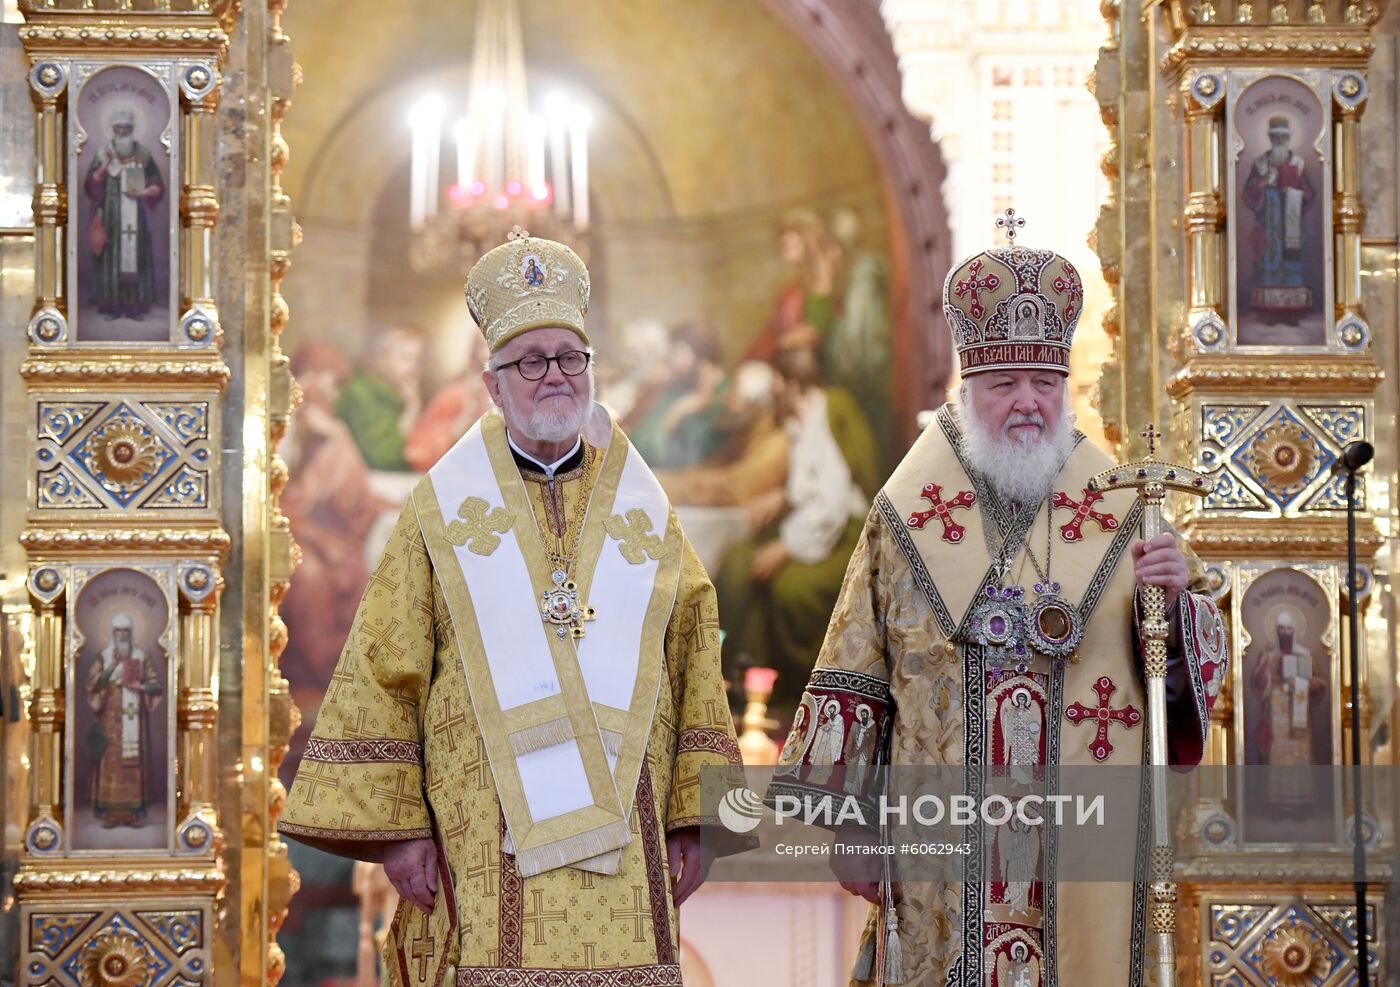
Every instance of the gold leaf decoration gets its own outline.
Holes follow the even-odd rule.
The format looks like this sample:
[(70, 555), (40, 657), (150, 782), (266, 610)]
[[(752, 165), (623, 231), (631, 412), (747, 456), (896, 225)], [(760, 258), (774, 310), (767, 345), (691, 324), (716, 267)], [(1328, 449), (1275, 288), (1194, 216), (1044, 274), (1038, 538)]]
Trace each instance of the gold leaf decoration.
[(157, 462), (158, 446), (150, 430), (135, 422), (118, 422), (104, 428), (94, 441), (93, 460), (96, 469), (107, 483), (123, 487), (151, 472)]
[(1271, 932), (1262, 945), (1262, 967), (1277, 987), (1303, 987), (1321, 982), (1327, 972), (1328, 964), (1327, 954), (1317, 933), (1306, 925), (1294, 924), (1280, 927)]
[(1253, 469), (1275, 495), (1287, 499), (1301, 492), (1309, 478), (1313, 475), (1317, 462), (1317, 450), (1315, 441), (1301, 425), (1290, 421), (1278, 421), (1265, 428), (1253, 441), (1247, 454)]
[(86, 987), (139, 987), (148, 979), (150, 952), (139, 938), (124, 929), (104, 932), (94, 937), (83, 950), (79, 981)]

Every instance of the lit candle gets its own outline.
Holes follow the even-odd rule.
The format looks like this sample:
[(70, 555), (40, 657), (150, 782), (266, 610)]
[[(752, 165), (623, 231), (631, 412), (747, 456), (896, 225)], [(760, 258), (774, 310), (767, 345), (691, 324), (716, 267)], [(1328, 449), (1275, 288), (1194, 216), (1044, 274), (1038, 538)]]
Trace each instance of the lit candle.
[(455, 124), (454, 133), (457, 155), (457, 183), (461, 189), (469, 193), (476, 178), (476, 161), (478, 138), (475, 121), (470, 117), (464, 117)]
[(445, 105), (441, 97), (429, 94), (419, 102), (411, 114), (412, 144), (410, 206), (410, 218), (412, 226), (421, 226), (426, 218), (436, 214), (438, 202), (438, 171), (441, 136), (441, 126)]
[(592, 120), (589, 111), (582, 107), (575, 107), (570, 123), (570, 152), (572, 168), (572, 183), (573, 213), (575, 225), (581, 229), (586, 229), (589, 222), (588, 180), (588, 135)]
[(547, 124), (543, 116), (533, 113), (528, 119), (527, 134), (528, 138), (527, 169), (527, 182), (530, 193), (536, 200), (543, 200), (547, 193), (545, 185), (545, 147)]
[(554, 92), (545, 100), (545, 110), (548, 122), (549, 158), (549, 175), (554, 187), (556, 213), (562, 216), (568, 215), (571, 200), (567, 167), (566, 132), (569, 110), (568, 100), (562, 93)]
[(505, 125), (505, 97), (499, 86), (493, 85), (486, 92), (487, 124), (487, 139), (486, 146), (488, 150), (484, 171), (488, 193), (494, 194), (502, 192), (505, 179), (504, 171)]

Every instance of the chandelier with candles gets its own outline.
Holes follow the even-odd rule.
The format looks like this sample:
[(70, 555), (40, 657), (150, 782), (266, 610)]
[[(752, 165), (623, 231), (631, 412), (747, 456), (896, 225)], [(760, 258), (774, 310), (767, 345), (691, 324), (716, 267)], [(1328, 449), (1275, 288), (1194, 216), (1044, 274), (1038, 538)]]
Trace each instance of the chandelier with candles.
[[(529, 229), (533, 235), (576, 242), (589, 225), (587, 141), (592, 118), (586, 107), (562, 93), (551, 94), (536, 113), (530, 108), (517, 0), (479, 0), (465, 113), (444, 134), (449, 105), (439, 94), (426, 95), (411, 111), (412, 148), (410, 192), (411, 262), (417, 271), (446, 270), (461, 273), (482, 254), (503, 241), (514, 224)], [(444, 177), (444, 162), (456, 164)]]

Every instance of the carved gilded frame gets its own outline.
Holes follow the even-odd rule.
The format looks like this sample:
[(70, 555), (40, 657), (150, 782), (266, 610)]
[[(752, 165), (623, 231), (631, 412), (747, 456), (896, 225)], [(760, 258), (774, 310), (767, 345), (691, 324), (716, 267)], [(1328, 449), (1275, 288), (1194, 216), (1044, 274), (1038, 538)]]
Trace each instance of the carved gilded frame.
[[(1260, 357), (1303, 354), (1347, 356), (1368, 353), (1372, 334), (1360, 306), (1360, 235), (1363, 212), (1359, 186), (1359, 117), (1367, 99), (1366, 75), (1353, 69), (1220, 67), (1197, 69), (1182, 78), (1181, 91), (1187, 125), (1187, 189), (1185, 223), (1188, 252), (1188, 310), (1185, 336), (1190, 354), (1239, 354)], [(1238, 267), (1239, 219), (1234, 208), (1240, 200), (1235, 165), (1242, 150), (1236, 119), (1241, 98), (1253, 84), (1272, 78), (1294, 79), (1314, 95), (1324, 117), (1314, 148), (1323, 160), (1318, 200), (1322, 215), (1326, 299), (1323, 306), (1327, 340), (1321, 345), (1292, 344), (1275, 346), (1239, 343)]]
[(1232, 566), (1231, 653), (1233, 657), (1230, 672), (1233, 698), (1232, 763), (1235, 775), (1233, 809), (1239, 851), (1250, 853), (1290, 853), (1305, 845), (1320, 849), (1338, 847), (1341, 842), (1345, 812), (1344, 794), (1339, 770), (1332, 772), (1334, 815), (1331, 833), (1327, 839), (1304, 844), (1246, 840), (1250, 813), (1246, 797), (1246, 739), (1248, 700), (1246, 659), (1254, 642), (1246, 625), (1246, 603), (1252, 589), (1262, 578), (1283, 573), (1297, 574), (1311, 580), (1323, 594), (1327, 605), (1327, 625), (1317, 638), (1325, 649), (1325, 655), (1315, 655), (1314, 660), (1324, 660), (1329, 691), (1329, 743), (1332, 751), (1341, 754), (1344, 736), (1340, 710), (1343, 685), (1340, 639), (1342, 567), (1332, 563), (1294, 561), (1290, 563), (1264, 562), (1241, 563)]
[[(28, 586), (37, 614), (33, 685), (36, 734), (31, 759), (31, 819), (25, 831), (25, 848), (34, 858), (54, 861), (85, 858), (190, 856), (211, 858), (218, 844), (213, 795), (217, 781), (213, 732), (217, 715), (216, 669), (218, 642), (214, 613), (217, 601), (216, 558), (176, 560), (164, 559), (38, 563), (32, 567)], [(96, 577), (124, 569), (146, 576), (162, 589), (169, 619), (159, 638), (167, 658), (166, 693), (172, 704), (165, 716), (171, 765), (167, 780), (167, 836), (162, 846), (148, 849), (83, 849), (72, 846), (76, 717), (68, 712), (80, 695), (78, 654), (83, 640), (73, 618), (84, 588)]]
[[(218, 211), (214, 190), (212, 117), (219, 101), (221, 82), (215, 59), (202, 55), (150, 55), (143, 57), (105, 57), (100, 60), (66, 55), (34, 58), (29, 78), (36, 111), (36, 252), (37, 302), (28, 329), (32, 349), (55, 354), (74, 348), (142, 353), (152, 357), (172, 349), (203, 351), (216, 361), (220, 332), (213, 292), (212, 230)], [(119, 65), (130, 67), (150, 76), (167, 94), (172, 116), (161, 142), (170, 151), (170, 176), (179, 175), (178, 189), (169, 189), (171, 326), (167, 342), (83, 341), (72, 310), (77, 297), (78, 208), (81, 180), (76, 171), (78, 156), (88, 138), (71, 106), (94, 76)]]

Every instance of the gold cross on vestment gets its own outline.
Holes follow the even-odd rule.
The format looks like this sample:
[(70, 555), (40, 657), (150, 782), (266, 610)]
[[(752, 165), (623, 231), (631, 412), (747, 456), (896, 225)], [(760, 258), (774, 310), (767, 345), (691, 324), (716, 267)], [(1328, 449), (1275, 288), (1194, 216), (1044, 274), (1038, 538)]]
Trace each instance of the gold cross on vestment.
[(1002, 231), (1013, 246), (1018, 230), (1025, 226), (1025, 219), (1016, 215), (1014, 208), (1008, 208), (1003, 215), (996, 220), (995, 224), (998, 229)]
[(456, 753), (455, 729), (467, 727), (467, 722), (461, 710), (453, 712), (452, 703), (452, 698), (449, 694), (445, 701), (442, 718), (433, 725), (432, 732), (434, 736), (445, 736), (449, 753)]
[(303, 781), (306, 794), (304, 805), (313, 806), (319, 788), (324, 787), (331, 790), (339, 790), (340, 783), (338, 779), (325, 777), (328, 767), (326, 762), (304, 760), (298, 774), (298, 778)]
[(484, 840), (479, 842), (479, 864), (470, 864), (462, 870), (464, 884), (481, 879), (481, 897), (495, 897), (497, 893), (497, 880), (499, 873), (498, 865), (494, 865), (490, 857), (491, 843)]
[(545, 941), (544, 927), (546, 923), (567, 922), (567, 910), (545, 911), (542, 900), (543, 892), (539, 889), (531, 889), (531, 907), (527, 910), (522, 911), (522, 925), (532, 926), (534, 945), (543, 945)]
[(606, 520), (604, 527), (608, 535), (619, 542), (619, 549), (625, 560), (632, 564), (642, 564), (646, 559), (659, 560), (663, 552), (663, 542), (661, 536), (652, 532), (653, 523), (643, 508), (632, 508), (624, 515), (613, 515)]
[(458, 799), (453, 801), (453, 819), (449, 820), (452, 824), (445, 827), (444, 832), (447, 839), (454, 840), (466, 833), (471, 825), (465, 817), (462, 800)]
[(645, 942), (645, 926), (652, 921), (652, 911), (643, 908), (641, 887), (633, 885), (633, 905), (631, 909), (624, 909), (610, 908), (610, 920), (614, 922), (623, 921), (624, 923), (630, 920), (633, 927), (633, 942)]
[[(381, 651), (394, 658), (402, 658), (406, 653), (404, 646), (398, 639), (400, 624), (399, 618), (393, 616), (386, 625), (379, 626), (375, 620), (368, 620), (358, 626), (358, 632), (366, 639), (361, 646), (367, 658), (372, 659)], [(377, 626), (370, 626), (373, 622)]]
[(355, 683), (355, 675), (353, 670), (348, 663), (338, 663), (331, 677), (325, 702), (332, 704), (339, 702), (340, 691), (344, 687)]
[(490, 782), (488, 757), (483, 738), (479, 734), (476, 739), (476, 757), (460, 769), (460, 781), (464, 784), (470, 780), (475, 780), (477, 791), (485, 790)]
[(374, 736), (366, 722), (369, 711), (366, 706), (357, 706), (355, 723), (346, 727), (343, 732), (344, 740), (359, 740), (370, 739)]
[(457, 514), (463, 520), (455, 520), (446, 526), (446, 538), (452, 545), (467, 547), (474, 554), (489, 556), (500, 544), (500, 535), (509, 531), (514, 523), (514, 514), (502, 507), (487, 510), (491, 506), (483, 498), (473, 496), (465, 499), (458, 509)]
[(422, 917), (422, 930), (412, 943), (411, 950), (411, 956), (417, 963), (417, 981), (421, 983), (427, 981), (427, 963), (433, 957), (435, 946), (435, 939), (430, 933), (430, 921), (427, 915)]
[(390, 788), (374, 785), (371, 789), (371, 798), (388, 800), (390, 817), (389, 822), (393, 825), (399, 825), (403, 808), (417, 808), (421, 803), (420, 797), (405, 790), (407, 785), (406, 772), (403, 768), (396, 773), (394, 787)]

